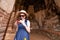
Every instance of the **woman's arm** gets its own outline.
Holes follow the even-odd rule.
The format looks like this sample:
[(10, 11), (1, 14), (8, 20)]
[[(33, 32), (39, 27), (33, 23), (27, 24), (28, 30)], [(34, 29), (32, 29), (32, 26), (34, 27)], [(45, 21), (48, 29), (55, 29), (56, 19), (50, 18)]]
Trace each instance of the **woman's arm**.
[(30, 22), (31, 21), (27, 20), (27, 26), (26, 24), (22, 22), (22, 23), (26, 29), (29, 34), (30, 32)]
[(14, 25), (15, 29), (14, 27), (15, 31), (17, 31), (18, 27), (18, 25), (17, 21), (15, 21)]
[(17, 20), (14, 24), (15, 26), (19, 26), (17, 24)]

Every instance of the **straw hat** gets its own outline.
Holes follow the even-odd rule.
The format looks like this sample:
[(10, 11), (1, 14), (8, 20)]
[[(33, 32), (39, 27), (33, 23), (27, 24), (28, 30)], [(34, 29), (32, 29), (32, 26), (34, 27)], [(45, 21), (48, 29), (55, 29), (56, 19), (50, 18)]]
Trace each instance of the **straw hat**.
[(26, 14), (27, 18), (28, 17), (28, 13), (24, 10), (20, 10), (22, 11), (19, 11), (19, 13), (23, 13)]

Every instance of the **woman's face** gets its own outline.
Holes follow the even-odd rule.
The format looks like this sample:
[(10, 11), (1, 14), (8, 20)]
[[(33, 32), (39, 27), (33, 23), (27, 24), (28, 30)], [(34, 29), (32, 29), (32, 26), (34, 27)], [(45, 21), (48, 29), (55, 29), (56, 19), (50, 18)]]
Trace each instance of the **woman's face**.
[(25, 19), (25, 14), (20, 14), (20, 18), (22, 19)]

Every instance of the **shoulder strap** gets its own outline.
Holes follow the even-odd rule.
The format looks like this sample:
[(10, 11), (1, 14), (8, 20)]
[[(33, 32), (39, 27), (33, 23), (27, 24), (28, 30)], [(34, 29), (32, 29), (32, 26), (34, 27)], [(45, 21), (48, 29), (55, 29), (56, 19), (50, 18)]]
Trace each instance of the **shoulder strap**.
[(25, 24), (27, 25), (27, 20), (25, 20)]

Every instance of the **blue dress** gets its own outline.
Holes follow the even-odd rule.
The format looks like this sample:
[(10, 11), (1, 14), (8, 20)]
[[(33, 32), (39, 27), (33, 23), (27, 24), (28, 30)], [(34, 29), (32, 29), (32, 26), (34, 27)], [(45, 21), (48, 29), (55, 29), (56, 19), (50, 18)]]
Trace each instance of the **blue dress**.
[[(31, 40), (29, 38), (29, 34), (26, 30), (24, 26), (20, 23), (19, 25), (18, 23), (18, 31), (16, 33), (14, 40)], [(27, 21), (25, 21), (25, 22), (27, 26)]]

